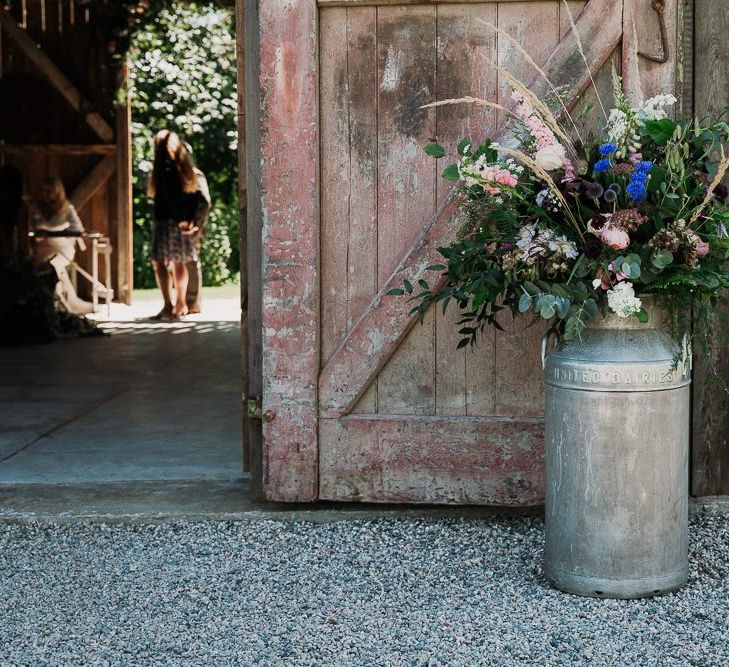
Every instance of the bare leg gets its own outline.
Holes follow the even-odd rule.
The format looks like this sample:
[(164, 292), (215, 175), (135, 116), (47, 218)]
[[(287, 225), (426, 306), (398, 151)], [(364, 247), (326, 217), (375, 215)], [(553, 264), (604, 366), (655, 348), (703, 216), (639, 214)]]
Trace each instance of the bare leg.
[(168, 269), (166, 265), (153, 260), (152, 262), (155, 272), (157, 283), (162, 293), (164, 301), (164, 305), (162, 311), (158, 314), (157, 318), (170, 317), (173, 313), (173, 309), (171, 295), (170, 277)]
[(187, 287), (189, 279), (189, 274), (187, 266), (185, 262), (173, 262), (173, 268), (176, 291), (176, 302), (173, 311), (173, 315), (185, 315), (189, 312), (186, 303), (186, 299)]

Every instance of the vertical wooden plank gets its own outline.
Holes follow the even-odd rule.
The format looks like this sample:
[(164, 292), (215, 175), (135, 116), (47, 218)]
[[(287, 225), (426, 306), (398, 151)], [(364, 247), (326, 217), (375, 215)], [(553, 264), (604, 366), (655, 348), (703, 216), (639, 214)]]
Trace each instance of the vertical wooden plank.
[(677, 96), (679, 100), (679, 117), (685, 117), (693, 114), (694, 104), (694, 36), (695, 32), (694, 25), (694, 0), (683, 0), (679, 5), (679, 26), (677, 43), (680, 47), (677, 72), (678, 82), (678, 88), (681, 94)]
[[(576, 104), (571, 114), (575, 121), (586, 108), (590, 107), (591, 111), (583, 115), (579, 128), (580, 134), (586, 141), (590, 134), (599, 134), (605, 126), (605, 119), (600, 102), (608, 112), (613, 105), (613, 88), (612, 73), (613, 67), (620, 75), (621, 69), (620, 49), (616, 49), (606, 64), (593, 77), (596, 86), (589, 85)], [(560, 11), (560, 40), (571, 30), (570, 12), (575, 23), (587, 3), (583, 0), (568, 0), (569, 12), (561, 1), (559, 5)]]
[(321, 338), (321, 363), (325, 363), (338, 343), (347, 332), (348, 310), (347, 276), (348, 272), (350, 212), (351, 195), (354, 188), (350, 171), (351, 166), (349, 77), (346, 8), (335, 8), (320, 11), (320, 100), (321, 182), (324, 186), (321, 195)]
[[(350, 113), (349, 123), (350, 171), (353, 186), (350, 195), (347, 282), (348, 303), (347, 312), (347, 332), (361, 315), (378, 290), (377, 221), (377, 138), (378, 134), (377, 101), (378, 78), (377, 65), (377, 11), (375, 7), (347, 8), (347, 52)], [(377, 409), (377, 382), (367, 389), (355, 411), (373, 414)]]
[(128, 80), (128, 71), (126, 61), (122, 66), (120, 77), (124, 98), (115, 106), (115, 126), (117, 162), (116, 166), (115, 183), (116, 196), (114, 216), (114, 233), (112, 239), (114, 253), (113, 260), (116, 276), (116, 287), (115, 296), (116, 300), (130, 305), (133, 286), (133, 270), (132, 266), (133, 254), (132, 201), (131, 134), (130, 130), (131, 120), (131, 110), (125, 84)]
[[(320, 79), (321, 181), (324, 185), (321, 200), (321, 257), (322, 321), (321, 325), (322, 363), (326, 361), (377, 291), (376, 163), (377, 127), (376, 8), (360, 8), (336, 8), (322, 11), (320, 29), (321, 72)], [(372, 412), (376, 410), (376, 389), (374, 383), (360, 401), (356, 411)]]
[[(729, 416), (729, 400), (723, 388), (729, 384), (729, 356), (726, 343), (713, 349), (711, 358), (706, 359), (698, 349), (695, 358), (693, 385), (693, 419), (691, 493), (698, 496), (729, 494), (729, 430), (726, 426), (726, 421)], [(695, 4), (695, 46), (694, 61), (700, 64), (694, 71), (695, 86), (694, 90), (695, 114), (700, 117), (709, 114), (716, 116), (729, 104), (729, 43), (726, 38), (729, 27), (729, 15), (722, 0), (697, 0)], [(724, 310), (724, 317), (729, 316), (729, 307)], [(718, 329), (721, 323), (717, 322), (713, 325)]]
[[(497, 6), (492, 4), (438, 6), (437, 71), (437, 99), (444, 99), (468, 95), (496, 101), (497, 95), (497, 75), (488, 62), (497, 60), (496, 35), (476, 19), (497, 25)], [(453, 304), (445, 317), (438, 312), (436, 326), (436, 415), (493, 414), (493, 330), (487, 329), (476, 354), (455, 348), (461, 337), (457, 332), (458, 309)], [(440, 107), (437, 111), (437, 136), (442, 145), (454, 147), (460, 138), (467, 137), (476, 142), (482, 140), (489, 129), (494, 127), (495, 115), (491, 110), (473, 106)], [(447, 195), (449, 184), (440, 177), (441, 170), (455, 158), (451, 156), (438, 160), (437, 200), (442, 201)]]
[[(241, 263), (245, 265), (245, 292), (241, 298), (245, 303), (242, 342), (244, 349), (243, 368), (248, 377), (244, 379), (243, 389), (245, 393), (244, 399), (260, 400), (263, 390), (262, 355), (262, 211), (263, 201), (261, 195), (261, 107), (260, 102), (261, 86), (260, 55), (259, 0), (236, 0), (236, 26), (239, 40), (243, 38), (243, 53), (238, 52), (238, 85), (244, 84), (246, 204), (247, 218), (240, 223), (242, 246), (247, 251), (241, 255)], [(244, 409), (246, 447), (249, 451), (251, 480), (250, 494), (253, 500), (265, 499), (263, 488), (264, 446), (261, 420), (248, 418), (248, 412)], [(240, 59), (245, 54), (252, 54), (251, 57)]]
[[(255, 477), (252, 469), (253, 457), (252, 439), (249, 432), (252, 421), (248, 416), (247, 403), (247, 394), (250, 377), (248, 359), (249, 347), (248, 314), (247, 212), (246, 165), (246, 141), (245, 48), (245, 8), (242, 0), (236, 0), (234, 10), (235, 14), (237, 87), (237, 122), (238, 142), (237, 146), (239, 227), (240, 297), (241, 312), (240, 335), (241, 362), (242, 448), (242, 469)], [(260, 469), (255, 473), (257, 494), (260, 498)]]
[[(495, 410), (497, 415), (512, 416), (527, 416), (543, 414), (543, 379), (538, 355), (539, 343), (544, 329), (543, 325), (528, 326), (528, 320), (521, 318), (514, 320), (506, 312), (500, 321), (506, 332), (496, 332), (495, 341)], [(543, 63), (557, 44), (560, 36), (559, 4), (551, 2), (502, 3), (498, 7), (498, 25), (517, 40), (537, 63)], [(528, 63), (524, 62), (518, 51), (510, 46), (507, 40), (499, 38), (498, 43), (498, 63), (524, 82), (529, 82), (534, 76)], [(499, 85), (499, 102), (505, 106), (511, 106), (511, 88), (504, 82)]]
[[(435, 51), (436, 29), (436, 8), (423, 6), (378, 7), (377, 42), (378, 58), (378, 283), (383, 284), (394, 270), (404, 250), (411, 245), (421, 230), (422, 224), (435, 210), (436, 177), (435, 164), (422, 150), (428, 139), (435, 135), (435, 111), (419, 107), (435, 99), (436, 57)], [(435, 322), (433, 314), (428, 313), (423, 324), (413, 329), (378, 376), (378, 412), (386, 414), (433, 414), (435, 409)]]
[(318, 90), (318, 8), (311, 0), (292, 0), (285, 4), (269, 2), (259, 3), (261, 151), (261, 177), (263, 310), (262, 315), (263, 341), (263, 408), (272, 418), (264, 421), (264, 493), (268, 499), (291, 502), (315, 500), (318, 493), (317, 391), (319, 367), (319, 283), (318, 260), (319, 243)]

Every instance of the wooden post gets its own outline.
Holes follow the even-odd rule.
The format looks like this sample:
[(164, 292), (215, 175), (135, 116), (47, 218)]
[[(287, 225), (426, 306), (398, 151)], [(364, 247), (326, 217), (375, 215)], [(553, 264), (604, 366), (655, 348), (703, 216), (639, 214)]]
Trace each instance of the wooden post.
[[(719, 495), (729, 494), (729, 429), (726, 421), (729, 417), (729, 400), (726, 389), (729, 382), (729, 356), (726, 343), (712, 350), (711, 359), (704, 358), (699, 347), (696, 351), (693, 387), (693, 421), (691, 493), (696, 496)], [(694, 72), (694, 113), (698, 118), (708, 114), (716, 116), (729, 104), (729, 44), (726, 38), (729, 27), (729, 15), (726, 10), (725, 0), (695, 0), (695, 10), (694, 62), (699, 63)], [(718, 331), (721, 325), (718, 321), (715, 325)], [(729, 308), (723, 315), (729, 316)]]
[[(261, 420), (248, 417), (247, 400), (261, 401), (263, 387), (262, 356), (262, 244), (261, 162), (260, 99), (260, 64), (258, 56), (260, 47), (258, 0), (236, 0), (237, 54), (239, 97), (239, 126), (239, 191), (241, 195), (241, 184), (245, 183), (246, 216), (241, 218), (240, 226), (241, 246), (241, 280), (243, 379), (244, 451), (251, 477), (251, 500), (263, 500), (263, 441)], [(244, 142), (242, 147), (240, 133), (242, 120)], [(245, 60), (244, 53), (254, 55)]]
[(133, 286), (133, 239), (131, 167), (131, 110), (127, 91), (128, 69), (125, 61), (120, 74), (120, 83), (124, 96), (123, 102), (116, 106), (116, 232), (114, 240), (117, 278), (117, 300), (130, 305)]
[[(259, 49), (247, 48), (248, 60), (260, 64), (260, 76), (253, 75), (247, 96), (260, 113), (260, 154), (251, 133), (246, 136), (260, 175), (260, 192), (254, 196), (261, 211), (262, 235), (249, 234), (249, 249), (262, 238), (262, 315), (263, 423), (265, 447), (263, 490), (268, 499), (289, 502), (311, 501), (318, 497), (318, 455), (317, 382), (319, 370), (319, 249), (318, 8), (314, 0), (290, 0), (285, 3), (270, 1), (258, 2), (258, 22), (246, 21), (248, 30), (258, 31)], [(252, 326), (256, 326), (252, 300), (249, 304)], [(249, 117), (246, 129), (251, 129), (257, 118)], [(249, 184), (258, 181), (254, 173), (249, 173)], [(258, 217), (259, 211), (250, 210), (252, 220)], [(254, 262), (258, 253), (250, 253)]]

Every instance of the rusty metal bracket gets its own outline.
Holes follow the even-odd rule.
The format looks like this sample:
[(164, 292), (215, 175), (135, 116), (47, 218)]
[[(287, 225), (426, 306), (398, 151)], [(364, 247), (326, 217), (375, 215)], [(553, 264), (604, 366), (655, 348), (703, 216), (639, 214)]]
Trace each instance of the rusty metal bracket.
[(651, 5), (652, 9), (657, 13), (659, 24), (660, 36), (662, 48), (662, 55), (655, 55), (639, 51), (638, 55), (651, 61), (662, 64), (668, 62), (670, 56), (665, 17), (665, 0), (652, 0)]
[(276, 416), (274, 412), (270, 410), (262, 411), (262, 402), (260, 398), (256, 398), (248, 397), (245, 401), (247, 409), (246, 411), (248, 419), (262, 420), (266, 422), (271, 422)]

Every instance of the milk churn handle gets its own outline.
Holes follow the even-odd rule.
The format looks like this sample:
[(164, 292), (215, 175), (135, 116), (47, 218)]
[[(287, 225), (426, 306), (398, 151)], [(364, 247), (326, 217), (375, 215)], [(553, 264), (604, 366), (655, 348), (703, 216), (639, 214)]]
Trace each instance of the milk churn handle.
[(553, 328), (549, 328), (543, 335), (541, 341), (541, 355), (542, 369), (544, 370), (546, 366), (547, 349), (550, 338), (554, 335), (557, 335)]

